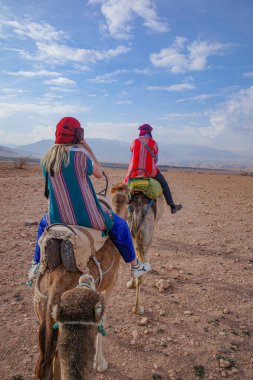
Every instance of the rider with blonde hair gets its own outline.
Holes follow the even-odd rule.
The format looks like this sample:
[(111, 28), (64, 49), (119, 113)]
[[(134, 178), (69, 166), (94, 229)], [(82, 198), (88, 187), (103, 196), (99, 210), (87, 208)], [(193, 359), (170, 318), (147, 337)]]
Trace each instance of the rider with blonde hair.
[(131, 263), (131, 273), (132, 277), (138, 277), (144, 274), (151, 269), (149, 263), (140, 263), (136, 257), (130, 232), (126, 221), (121, 218), (110, 210), (106, 209), (99, 201), (97, 197), (90, 178), (92, 174), (96, 179), (101, 179), (103, 175), (103, 170), (101, 166), (90, 147), (84, 139), (84, 131), (78, 120), (72, 117), (63, 117), (56, 126), (55, 143), (46, 153), (41, 160), (42, 172), (46, 179), (45, 195), (48, 197), (49, 203), (48, 211), (39, 223), (34, 259), (32, 266), (29, 272), (29, 279), (33, 279), (38, 269), (40, 261), (40, 248), (38, 244), (38, 240), (47, 226), (51, 224), (58, 223), (73, 225), (78, 225), (91, 228), (102, 231), (104, 235), (108, 235), (116, 247), (126, 263)]

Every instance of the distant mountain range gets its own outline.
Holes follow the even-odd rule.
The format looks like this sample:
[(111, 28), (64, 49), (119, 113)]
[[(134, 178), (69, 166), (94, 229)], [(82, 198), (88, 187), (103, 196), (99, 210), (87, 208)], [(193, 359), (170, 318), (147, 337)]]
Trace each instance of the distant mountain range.
[[(237, 154), (227, 151), (193, 145), (171, 145), (159, 144), (159, 164), (164, 165), (184, 167), (214, 168), (225, 169), (235, 168), (242, 169), (246, 169), (253, 168), (253, 156), (251, 157)], [(130, 156), (129, 143), (116, 140), (98, 139), (87, 139), (88, 144), (91, 146), (95, 154), (100, 161), (104, 163), (112, 163), (123, 164), (129, 162)], [(30, 159), (40, 159), (47, 150), (50, 147), (54, 144), (54, 140), (42, 140), (32, 144), (22, 145), (14, 147), (0, 146), (0, 159), (14, 159), (20, 157), (26, 157)]]

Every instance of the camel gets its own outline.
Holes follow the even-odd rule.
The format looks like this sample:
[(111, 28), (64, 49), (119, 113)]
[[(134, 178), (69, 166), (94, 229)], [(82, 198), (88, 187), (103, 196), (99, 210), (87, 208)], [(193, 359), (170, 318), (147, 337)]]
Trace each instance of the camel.
[(40, 351), (35, 370), (35, 378), (46, 380), (93, 380), (96, 372), (102, 372), (107, 369), (108, 363), (103, 356), (102, 349), (102, 336), (98, 331), (103, 333), (104, 309), (111, 291), (117, 280), (119, 265), (121, 257), (112, 242), (108, 239), (103, 246), (95, 255), (90, 257), (87, 266), (87, 275), (80, 272), (68, 272), (62, 263), (52, 272), (47, 270), (39, 275), (35, 285), (34, 304), (35, 310), (39, 323), (39, 345)]
[[(155, 226), (163, 214), (164, 206), (164, 198), (162, 194), (158, 199), (154, 200), (149, 199), (141, 192), (133, 193), (129, 199), (129, 190), (127, 186), (121, 182), (111, 187), (112, 199), (112, 205), (114, 212), (126, 219), (129, 225), (135, 248), (138, 259), (143, 262), (149, 262), (149, 249), (151, 245)], [(131, 278), (127, 285), (128, 288), (136, 288), (136, 300), (133, 312), (140, 315), (144, 313), (144, 307), (140, 305), (140, 289), (142, 281), (142, 277), (136, 278), (138, 279)]]

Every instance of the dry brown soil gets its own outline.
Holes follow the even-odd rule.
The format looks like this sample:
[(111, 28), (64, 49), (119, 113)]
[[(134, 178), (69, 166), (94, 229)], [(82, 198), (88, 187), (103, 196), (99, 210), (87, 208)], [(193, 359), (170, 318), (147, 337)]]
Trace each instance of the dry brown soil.
[[(153, 271), (146, 276), (142, 291), (142, 303), (145, 307), (145, 320), (131, 312), (135, 297), (134, 290), (126, 290), (126, 283), (129, 278), (129, 267), (122, 262), (118, 282), (107, 308), (106, 337), (104, 341), (105, 356), (109, 361), (109, 369), (103, 374), (97, 375), (97, 380), (167, 380), (222, 379), (253, 380), (253, 254), (253, 177), (248, 175), (236, 175), (232, 173), (219, 173), (208, 171), (170, 170), (164, 173), (169, 182), (176, 202), (183, 203), (183, 210), (172, 216), (167, 208), (156, 229), (150, 254)], [(33, 371), (38, 351), (37, 344), (37, 323), (33, 309), (33, 291), (24, 285), (35, 245), (36, 224), (46, 209), (47, 203), (43, 196), (44, 185), (38, 166), (30, 166), (21, 171), (16, 169), (10, 164), (0, 163), (1, 244), (0, 249), (1, 260), (0, 273), (1, 314), (0, 323), (0, 380), (33, 380)], [(110, 185), (120, 181), (124, 177), (125, 171), (107, 169)], [(166, 279), (170, 285), (166, 291), (160, 293), (154, 284), (160, 279)]]

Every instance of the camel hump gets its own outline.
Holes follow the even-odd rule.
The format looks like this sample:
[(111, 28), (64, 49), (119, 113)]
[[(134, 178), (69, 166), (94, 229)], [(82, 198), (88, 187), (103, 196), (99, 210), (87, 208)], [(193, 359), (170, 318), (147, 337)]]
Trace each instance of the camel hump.
[(41, 252), (42, 271), (46, 269), (52, 271), (59, 265), (63, 263), (67, 271), (73, 272), (78, 271), (84, 272), (86, 269), (88, 261), (91, 255), (95, 255), (98, 250), (102, 248), (109, 236), (103, 236), (101, 231), (80, 226), (57, 224), (52, 224), (44, 232), (39, 241)]
[(156, 199), (160, 197), (162, 195), (163, 191), (161, 184), (155, 179), (150, 177), (135, 177), (137, 178), (132, 178), (128, 181), (127, 185), (130, 190), (131, 193), (140, 192), (144, 193), (144, 195), (151, 199)]

